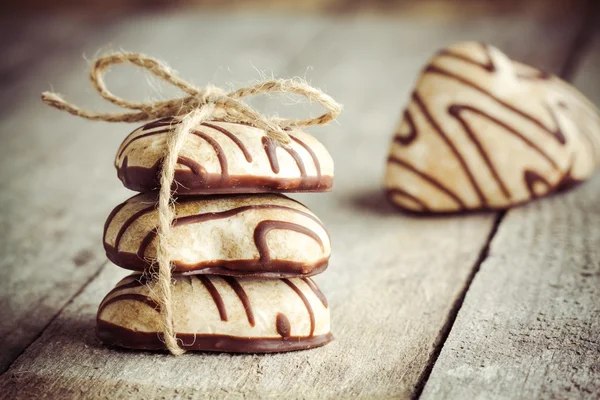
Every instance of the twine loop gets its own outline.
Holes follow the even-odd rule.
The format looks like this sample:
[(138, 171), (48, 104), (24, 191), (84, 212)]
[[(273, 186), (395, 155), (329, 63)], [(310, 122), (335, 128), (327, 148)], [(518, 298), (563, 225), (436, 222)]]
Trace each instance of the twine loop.
[[(301, 81), (292, 79), (280, 79), (268, 80), (227, 93), (222, 89), (212, 86), (200, 89), (182, 79), (168, 66), (155, 59), (139, 53), (113, 53), (100, 58), (93, 62), (90, 73), (90, 81), (102, 98), (115, 105), (133, 111), (110, 113), (100, 113), (84, 110), (64, 100), (59, 94), (51, 92), (42, 92), (42, 101), (53, 107), (87, 119), (111, 122), (141, 122), (165, 117), (184, 116), (197, 109), (209, 104), (214, 104), (217, 114), (223, 114), (222, 119), (226, 121), (244, 123), (265, 130), (270, 137), (285, 145), (291, 141), (284, 129), (294, 126), (306, 126), (326, 124), (336, 118), (343, 107), (321, 91)], [(123, 99), (109, 91), (104, 80), (104, 75), (113, 65), (129, 63), (145, 70), (185, 92), (187, 96), (172, 99), (149, 102), (136, 102)], [(327, 111), (318, 117), (301, 120), (267, 118), (240, 100), (258, 94), (270, 94), (272, 93), (293, 93), (304, 97), (323, 106)]]
[[(185, 352), (180, 346), (176, 333), (173, 315), (172, 293), (172, 265), (170, 241), (175, 210), (172, 189), (178, 156), (186, 141), (188, 134), (197, 128), (202, 122), (216, 119), (228, 122), (243, 123), (264, 130), (270, 138), (285, 146), (291, 141), (285, 130), (293, 126), (306, 126), (326, 124), (336, 118), (343, 107), (325, 93), (299, 80), (287, 79), (267, 80), (229, 93), (220, 88), (212, 86), (200, 89), (182, 79), (168, 66), (155, 59), (139, 53), (121, 53), (108, 54), (94, 61), (91, 67), (90, 78), (92, 84), (102, 98), (113, 104), (129, 111), (110, 113), (101, 113), (85, 110), (65, 101), (59, 94), (51, 92), (42, 92), (42, 101), (55, 108), (86, 119), (110, 122), (141, 122), (168, 117), (180, 117), (181, 121), (167, 139), (160, 179), (160, 188), (158, 200), (158, 216), (156, 262), (158, 266), (158, 277), (154, 287), (161, 316), (163, 341), (170, 352), (176, 356)], [(133, 102), (114, 95), (107, 87), (104, 80), (104, 74), (115, 64), (130, 63), (145, 70), (185, 92), (186, 96), (172, 99), (149, 102)], [(325, 107), (326, 112), (317, 117), (301, 120), (270, 118), (264, 116), (246, 104), (241, 100), (254, 94), (290, 93), (302, 96)]]

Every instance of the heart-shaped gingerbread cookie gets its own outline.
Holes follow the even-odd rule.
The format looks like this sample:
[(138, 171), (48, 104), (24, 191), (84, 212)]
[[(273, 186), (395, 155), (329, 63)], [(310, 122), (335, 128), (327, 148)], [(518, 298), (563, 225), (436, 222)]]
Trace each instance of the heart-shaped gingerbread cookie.
[(557, 77), (510, 59), (498, 49), (481, 43), (469, 42), (451, 46), (439, 52), (423, 70), (394, 138), (388, 159), (384, 185), (391, 203), (404, 210), (418, 212), (454, 212), (485, 209), (504, 209), (569, 187), (590, 177), (600, 162), (600, 118), (597, 108), (577, 90)]

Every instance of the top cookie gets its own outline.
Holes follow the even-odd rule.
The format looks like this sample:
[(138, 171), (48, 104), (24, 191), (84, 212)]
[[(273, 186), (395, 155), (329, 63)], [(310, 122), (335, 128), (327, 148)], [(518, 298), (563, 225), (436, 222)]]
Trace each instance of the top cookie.
[[(287, 132), (293, 141), (287, 149), (269, 138), (263, 130), (242, 124), (212, 121), (201, 124), (189, 137), (180, 154), (176, 169), (173, 189), (179, 194), (259, 193), (264, 192), (317, 192), (330, 190), (333, 182), (333, 162), (326, 148), (309, 134), (293, 128)], [(180, 118), (164, 118), (146, 124), (131, 133), (120, 146), (115, 162), (119, 178), (128, 189), (145, 192), (159, 188), (159, 174), (168, 134), (174, 130)]]
[(439, 52), (424, 69), (398, 127), (389, 154), (385, 184), (390, 200), (402, 209), (418, 212), (453, 212), (483, 209), (502, 209), (567, 188), (590, 177), (600, 164), (600, 119), (597, 109), (576, 89), (557, 77), (510, 59), (498, 49), (481, 43), (470, 42), (454, 45)]

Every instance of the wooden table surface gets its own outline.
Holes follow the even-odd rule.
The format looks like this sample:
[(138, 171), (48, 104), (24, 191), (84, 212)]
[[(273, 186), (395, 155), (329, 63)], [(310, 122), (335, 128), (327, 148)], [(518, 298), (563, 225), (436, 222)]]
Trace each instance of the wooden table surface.
[[(600, 26), (589, 10), (583, 9), (555, 17), (515, 13), (469, 17), (453, 14), (343, 15), (177, 11), (110, 17), (71, 15), (2, 19), (3, 57), (0, 67), (0, 236), (0, 397), (7, 398), (290, 398), (375, 398), (470, 399), (599, 398), (600, 386), (600, 175), (571, 192), (541, 200), (509, 211), (423, 218), (396, 213), (384, 200), (380, 187), (389, 141), (420, 67), (439, 47), (461, 40), (483, 40), (499, 47), (515, 58), (570, 79), (598, 105), (600, 98)], [(108, 110), (87, 83), (87, 58), (106, 48), (145, 52), (163, 59), (196, 84), (239, 85), (262, 75), (302, 76), (346, 105), (338, 124), (310, 129), (330, 150), (336, 163), (335, 191), (325, 194), (295, 195), (321, 218), (331, 233), (333, 253), (328, 271), (315, 278), (329, 299), (335, 343), (315, 350), (273, 355), (242, 355), (189, 353), (177, 358), (163, 353), (123, 351), (103, 346), (94, 336), (95, 314), (100, 300), (126, 272), (106, 261), (101, 242), (102, 224), (112, 208), (131, 195), (118, 181), (112, 162), (119, 143), (134, 127), (125, 124), (89, 123), (43, 106), (38, 94), (51, 86), (78, 104)], [(137, 99), (152, 96), (147, 80), (124, 67), (109, 75), (109, 83), (117, 92)], [(315, 114), (319, 108), (261, 99), (252, 105), (285, 115)], [(154, 81), (166, 96), (176, 92)]]

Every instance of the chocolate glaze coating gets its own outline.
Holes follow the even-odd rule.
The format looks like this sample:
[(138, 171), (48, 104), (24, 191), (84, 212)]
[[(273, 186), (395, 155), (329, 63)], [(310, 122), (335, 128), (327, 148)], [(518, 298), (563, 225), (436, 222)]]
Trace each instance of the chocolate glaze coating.
[[(182, 348), (194, 351), (207, 351), (241, 353), (272, 353), (305, 350), (326, 345), (334, 339), (332, 333), (310, 337), (294, 337), (290, 336), (279, 338), (244, 338), (213, 334), (203, 335), (184, 333), (177, 333), (176, 336)], [(165, 346), (160, 333), (138, 332), (112, 324), (108, 322), (99, 320), (97, 323), (96, 334), (99, 339), (106, 344), (137, 350), (165, 350)]]

